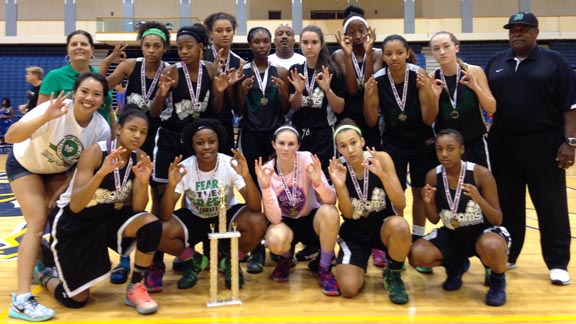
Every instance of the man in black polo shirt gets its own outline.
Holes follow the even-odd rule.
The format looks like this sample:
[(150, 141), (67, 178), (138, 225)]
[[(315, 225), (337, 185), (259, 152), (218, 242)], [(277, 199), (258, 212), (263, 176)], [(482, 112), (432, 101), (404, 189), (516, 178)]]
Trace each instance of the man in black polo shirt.
[(576, 102), (574, 81), (570, 66), (560, 53), (537, 46), (536, 40), (539, 33), (537, 18), (531, 13), (520, 12), (511, 16), (504, 28), (509, 30), (510, 49), (495, 54), (486, 65), (486, 74), (497, 104), (497, 109), (489, 136), (490, 156), (494, 175), (498, 184), (499, 199), (504, 217), (503, 224), (511, 233), (512, 245), (509, 255), (508, 269), (516, 268), (516, 262), (524, 243), (526, 224), (526, 184), (537, 212), (541, 238), (542, 253), (546, 264), (550, 271), (550, 281), (556, 285), (568, 285), (571, 278), (566, 270), (569, 262), (571, 237), (567, 203), (565, 170), (574, 164), (574, 150), (576, 146)]

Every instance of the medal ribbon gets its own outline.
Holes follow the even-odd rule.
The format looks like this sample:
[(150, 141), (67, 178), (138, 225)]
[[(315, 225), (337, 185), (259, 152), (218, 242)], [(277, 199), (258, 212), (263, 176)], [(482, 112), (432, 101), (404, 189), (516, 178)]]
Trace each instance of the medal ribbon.
[(202, 62), (200, 59), (199, 64), (198, 76), (197, 79), (196, 92), (194, 92), (193, 85), (191, 80), (190, 75), (185, 62), (182, 62), (183, 70), (186, 80), (189, 92), (193, 105), (195, 106), (200, 104), (200, 100), (199, 98), (200, 96), (203, 71), (202, 66)]
[(456, 110), (458, 88), (458, 86), (461, 74), (461, 69), (460, 65), (457, 65), (457, 69), (455, 85), (454, 98), (450, 95), (450, 91), (449, 90), (448, 85), (446, 82), (445, 76), (441, 68), (439, 68), (439, 72), (441, 79), (444, 84), (444, 88), (446, 91), (450, 100), (451, 105), (454, 110)]
[(315, 83), (316, 81), (316, 75), (317, 73), (315, 69), (314, 72), (312, 76), (311, 81), (309, 81), (308, 76), (308, 67), (305, 63), (304, 67), (305, 85), (309, 97), (312, 97), (313, 92)]
[(406, 103), (408, 85), (409, 71), (409, 67), (407, 66), (406, 68), (405, 75), (403, 83), (402, 98), (400, 99), (398, 92), (395, 85), (394, 80), (388, 68), (385, 70), (387, 70), (387, 74), (393, 93), (396, 101), (401, 111), (404, 112)]
[(258, 85), (258, 86), (262, 93), (262, 96), (265, 97), (265, 91), (268, 79), (268, 75), (270, 64), (270, 62), (266, 63), (268, 64), (264, 73), (263, 80), (261, 77), (258, 68), (254, 62), (252, 62), (251, 65), (255, 75)]
[(145, 59), (142, 60), (141, 69), (141, 83), (142, 93), (141, 93), (145, 101), (149, 100), (156, 85), (161, 75), (162, 70), (164, 65), (162, 61), (161, 62), (155, 75), (151, 85), (147, 92), (147, 89), (146, 91), (145, 69)]
[(467, 164), (463, 161), (461, 161), (461, 168), (456, 189), (455, 195), (453, 200), (450, 193), (448, 181), (446, 171), (444, 167), (442, 169), (442, 175), (444, 186), (447, 201), (450, 209), (453, 214), (455, 214), (458, 207), (459, 201), (461, 197), (462, 190), (462, 186), (464, 179), (466, 171), (466, 166)]
[(364, 168), (363, 177), (363, 191), (360, 190), (360, 186), (357, 178), (353, 169), (350, 164), (351, 163), (346, 163), (349, 172), (356, 191), (364, 206), (366, 207), (367, 205), (367, 201), (369, 180), (368, 178), (369, 172), (367, 168)]
[(297, 202), (296, 199), (296, 193), (297, 189), (296, 185), (297, 181), (298, 161), (298, 159), (297, 152), (294, 159), (294, 164), (292, 182), (292, 192), (290, 192), (289, 188), (279, 166), (277, 164), (277, 171), (282, 181), (284, 191), (285, 191), (287, 197), (291, 208), (295, 208)]
[[(355, 55), (352, 52), (352, 61), (357, 77), (358, 81), (359, 79), (359, 84), (364, 84), (364, 72), (365, 64), (362, 65), (362, 68), (360, 68), (359, 64)], [(364, 52), (363, 61), (361, 62), (365, 63), (366, 61), (367, 54), (365, 53)]]
[[(114, 176), (116, 195), (116, 200), (121, 203), (120, 196), (123, 190), (126, 185), (128, 178), (130, 174), (133, 163), (131, 156), (129, 156), (128, 162), (126, 168), (122, 184), (120, 181), (119, 169), (117, 168), (114, 169)], [(111, 143), (111, 154), (116, 148), (116, 144), (117, 140), (115, 138)], [(118, 158), (114, 158), (113, 160), (114, 164), (118, 162)]]

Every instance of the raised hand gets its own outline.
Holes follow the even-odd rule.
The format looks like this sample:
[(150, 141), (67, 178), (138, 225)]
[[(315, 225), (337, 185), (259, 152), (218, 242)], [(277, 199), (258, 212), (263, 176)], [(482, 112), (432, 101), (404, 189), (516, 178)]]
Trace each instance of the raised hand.
[(315, 187), (317, 187), (321, 184), (322, 180), (322, 170), (321, 163), (316, 154), (312, 155), (312, 159), (311, 163), (307, 165), (305, 169), (308, 177), (313, 183)]
[(481, 195), (476, 186), (471, 184), (463, 183), (462, 186), (463, 193), (477, 203), (482, 199), (483, 199)]
[(364, 87), (365, 94), (364, 96), (365, 98), (369, 98), (373, 96), (377, 96), (378, 95), (377, 90), (377, 82), (374, 77), (375, 76), (371, 76), (366, 82), (365, 80)]
[(363, 167), (367, 169), (374, 174), (379, 177), (380, 177), (386, 174), (385, 173), (382, 165), (380, 159), (376, 156), (377, 152), (375, 148), (373, 147), (371, 148), (367, 147), (367, 149), (370, 153), (372, 157), (366, 157), (363, 163)]
[(254, 76), (251, 76), (251, 77), (244, 79), (241, 84), (241, 90), (245, 97), (248, 94), (252, 87), (254, 82)]
[(266, 189), (270, 187), (271, 179), (272, 176), (274, 172), (272, 169), (264, 165), (263, 165), (261, 156), (255, 161), (255, 170), (259, 184), (261, 189)]
[(229, 84), (230, 74), (228, 70), (226, 73), (224, 73), (214, 76), (212, 82), (215, 90), (221, 93), (225, 91), (227, 88)]
[(182, 155), (177, 155), (174, 160), (169, 166), (168, 183), (173, 187), (175, 187), (182, 179), (187, 172), (186, 167), (179, 165), (183, 158)]
[(226, 71), (229, 77), (228, 80), (228, 86), (232, 86), (244, 78), (244, 71), (245, 70), (241, 69), (236, 70), (235, 68), (232, 68)]
[(432, 92), (433, 98), (439, 98), (443, 90), (444, 90), (445, 84), (442, 80), (438, 79), (435, 79), (434, 74), (432, 73), (428, 75), (428, 77), (430, 81), (430, 88)]
[(322, 68), (322, 72), (316, 74), (315, 80), (318, 85), (325, 93), (329, 92), (331, 80), (333, 75), (330, 73), (329, 68), (323, 65)]
[(341, 187), (345, 185), (345, 183), (347, 171), (346, 167), (336, 158), (332, 158), (329, 163), (328, 170), (332, 183), (335, 187)]
[(305, 86), (305, 76), (300, 73), (298, 73), (298, 71), (295, 67), (294, 69), (290, 71), (290, 75), (288, 77), (289, 82), (293, 85), (297, 93), (302, 94), (304, 90)]
[(463, 69), (462, 68), (461, 72), (463, 76), (460, 80), (459, 83), (464, 85), (473, 90), (477, 89), (479, 86), (476, 77), (470, 72)]
[(69, 108), (69, 105), (64, 103), (64, 101), (69, 95), (69, 93), (64, 96), (64, 91), (61, 91), (56, 99), (54, 99), (54, 93), (51, 93), (50, 99), (50, 104), (46, 110), (45, 115), (51, 120), (55, 119), (66, 114)]
[(336, 39), (337, 43), (339, 44), (343, 51), (346, 57), (351, 57), (353, 49), (351, 39), (348, 35), (347, 37), (345, 34), (343, 38), (340, 31), (337, 32)]
[(126, 153), (127, 150), (121, 146), (119, 146), (105, 158), (99, 170), (105, 174), (113, 172), (116, 168), (120, 169), (127, 163), (124, 161), (120, 158), (121, 155)]
[(233, 156), (230, 162), (231, 167), (241, 176), (244, 178), (246, 178), (250, 177), (249, 169), (247, 163), (245, 156), (244, 156), (240, 150), (235, 149), (231, 149)]
[(434, 196), (436, 191), (436, 187), (433, 187), (428, 184), (426, 184), (422, 190), (423, 201), (428, 204), (432, 202)]
[(370, 28), (372, 27), (368, 26), (368, 32), (363, 35), (363, 42), (364, 50), (369, 54), (372, 50), (376, 39), (376, 35), (375, 28)]
[(175, 85), (175, 80), (171, 79), (170, 71), (165, 72), (167, 73), (162, 73), (159, 79), (158, 84), (158, 94), (162, 96), (163, 97), (167, 96), (167, 95), (171, 88)]
[(123, 62), (127, 57), (125, 50), (128, 46), (129, 45), (125, 42), (121, 42), (116, 44), (112, 52), (106, 59), (108, 60), (108, 58), (112, 62)]
[(149, 156), (145, 154), (142, 154), (140, 160), (136, 165), (132, 167), (132, 171), (137, 179), (141, 182), (144, 183), (148, 183), (153, 170), (153, 165)]
[(283, 79), (273, 76), (271, 76), (272, 83), (276, 85), (278, 89), (281, 96), (287, 98), (289, 94), (288, 83), (283, 80)]

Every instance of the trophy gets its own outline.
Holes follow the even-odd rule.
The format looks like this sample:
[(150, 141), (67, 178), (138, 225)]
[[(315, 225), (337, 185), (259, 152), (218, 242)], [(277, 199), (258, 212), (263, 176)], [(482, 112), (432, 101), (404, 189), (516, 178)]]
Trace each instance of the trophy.
[[(236, 224), (233, 224), (233, 231), (228, 233), (226, 229), (227, 217), (227, 208), (225, 196), (225, 189), (224, 184), (220, 184), (220, 200), (218, 220), (219, 225), (217, 234), (214, 231), (214, 225), (211, 225), (211, 231), (208, 235), (210, 242), (210, 298), (206, 305), (210, 307), (232, 305), (238, 305), (243, 304), (239, 298), (239, 273), (238, 240), (241, 234), (236, 230)], [(231, 243), (230, 246), (231, 268), (232, 273), (231, 282), (231, 290), (232, 294), (230, 299), (223, 299), (218, 297), (218, 239), (230, 239)]]

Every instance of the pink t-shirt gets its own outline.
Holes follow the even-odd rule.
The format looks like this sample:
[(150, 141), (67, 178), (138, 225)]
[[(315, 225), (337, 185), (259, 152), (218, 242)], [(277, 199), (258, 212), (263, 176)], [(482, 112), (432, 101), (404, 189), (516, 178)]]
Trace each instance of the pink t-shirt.
[[(282, 216), (294, 218), (305, 217), (314, 209), (319, 208), (322, 203), (331, 204), (335, 204), (336, 200), (336, 195), (335, 191), (329, 184), (325, 175), (322, 173), (322, 184), (315, 189), (312, 182), (308, 177), (306, 172), (306, 168), (312, 161), (312, 156), (310, 152), (297, 152), (298, 169), (296, 179), (296, 191), (293, 190), (293, 183), (294, 169), (289, 173), (284, 175), (284, 180), (287, 187), (286, 189), (282, 180), (275, 167), (276, 159), (270, 161), (264, 166), (274, 170), (271, 180), (271, 184), (268, 188), (262, 189), (262, 196), (264, 204), (265, 214), (269, 221), (273, 224), (277, 224), (281, 222)], [(295, 198), (291, 199), (292, 193), (295, 193)]]

